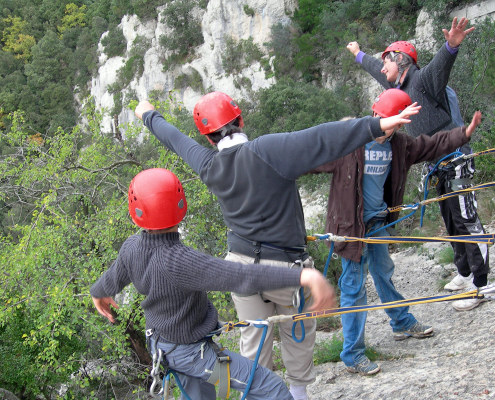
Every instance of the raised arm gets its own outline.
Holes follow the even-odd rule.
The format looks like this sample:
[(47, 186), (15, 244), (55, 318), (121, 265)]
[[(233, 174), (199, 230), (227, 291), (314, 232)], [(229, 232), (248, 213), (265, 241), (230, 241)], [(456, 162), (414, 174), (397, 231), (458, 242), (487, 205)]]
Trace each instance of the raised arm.
[(419, 113), (421, 106), (417, 105), (417, 102), (415, 102), (406, 108), (399, 114), (395, 116), (380, 119), (380, 126), (383, 132), (388, 131), (385, 134), (387, 137), (393, 134), (395, 132), (389, 130), (400, 127), (403, 124), (407, 124), (411, 122), (410, 117)]

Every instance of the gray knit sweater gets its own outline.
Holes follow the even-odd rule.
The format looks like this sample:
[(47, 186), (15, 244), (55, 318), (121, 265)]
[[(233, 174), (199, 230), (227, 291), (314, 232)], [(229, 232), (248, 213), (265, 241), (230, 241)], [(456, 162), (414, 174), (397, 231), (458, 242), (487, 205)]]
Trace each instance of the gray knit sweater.
[(217, 327), (217, 311), (208, 298), (206, 291), (233, 291), (239, 293), (246, 293), (288, 287), (296, 287), (300, 285), (300, 269), (292, 269), (273, 267), (262, 265), (246, 265), (215, 258), (194, 250), (181, 243), (178, 233), (152, 234), (143, 231), (128, 238), (121, 247), (117, 258), (111, 266), (90, 289), (91, 295), (97, 298), (116, 296), (127, 284), (133, 283), (138, 292), (146, 296), (141, 304), (145, 313), (147, 329), (154, 329), (163, 339), (174, 343), (185, 344), (200, 340)]

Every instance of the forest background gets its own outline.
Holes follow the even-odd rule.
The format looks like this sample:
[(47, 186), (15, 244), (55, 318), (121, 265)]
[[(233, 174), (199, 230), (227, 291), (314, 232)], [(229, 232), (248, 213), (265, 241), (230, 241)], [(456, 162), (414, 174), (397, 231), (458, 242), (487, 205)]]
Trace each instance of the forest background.
[[(174, 35), (161, 38), (164, 68), (195, 57), (195, 48), (202, 43), (201, 24), (193, 10), (207, 7), (208, 0), (81, 0), (0, 0), (0, 261), (0, 386), (23, 399), (118, 399), (115, 388), (124, 386), (138, 398), (144, 389), (150, 363), (143, 336), (144, 319), (139, 306), (142, 297), (130, 288), (121, 299), (118, 324), (110, 325), (93, 309), (88, 289), (112, 261), (125, 238), (137, 231), (127, 214), (127, 186), (134, 175), (144, 168), (161, 167), (172, 169), (184, 183), (189, 205), (188, 214), (181, 227), (186, 244), (220, 258), (226, 254), (226, 230), (215, 198), (184, 163), (144, 132), (141, 124), (122, 124), (114, 133), (101, 131), (102, 114), (117, 115), (122, 108), (134, 108), (138, 99), (121, 93), (123, 86), (142, 71), (146, 42), (136, 39), (132, 55), (120, 71), (113, 90), (115, 107), (111, 110), (96, 110), (87, 86), (98, 67), (97, 48), (103, 33), (109, 32), (101, 42), (107, 56), (123, 54), (126, 42), (118, 25), (124, 15), (135, 14), (142, 20), (162, 18), (174, 29)], [(355, 39), (370, 53), (382, 51), (391, 41), (413, 38), (417, 16), (422, 9), (432, 13), (436, 40), (443, 41), (440, 27), (450, 26), (449, 11), (458, 6), (476, 2), (436, 0), (352, 0), (346, 1), (300, 0), (289, 25), (273, 25), (271, 41), (262, 49), (249, 41), (231, 42), (222, 60), (226, 73), (236, 73), (244, 64), (259, 60), (267, 76), (275, 77), (276, 84), (239, 100), (251, 138), (270, 132), (291, 131), (351, 115), (361, 116), (370, 114), (362, 87), (351, 78), (358, 67), (344, 46)], [(495, 79), (495, 24), (482, 20), (464, 42), (451, 76), (451, 84), (459, 95), (464, 120), (469, 120), (474, 110), (482, 109), (484, 120), (471, 143), (476, 151), (495, 147), (494, 109)], [(152, 93), (152, 101), (171, 123), (201, 142), (189, 113), (174, 101), (173, 94)], [(235, 320), (236, 316), (228, 294), (209, 293), (224, 319)], [(477, 158), (478, 182), (494, 181), (495, 167), (489, 156)], [(328, 176), (301, 177), (300, 186), (307, 190), (328, 185)], [(195, 75), (177, 78), (177, 91), (189, 86), (209, 91)], [(322, 242), (309, 248), (321, 270), (328, 251)], [(398, 227), (402, 234), (416, 232), (418, 219)], [(405, 201), (412, 202), (418, 195), (414, 176)], [(339, 275), (338, 262), (333, 263), (328, 278), (335, 283)], [(332, 89), (324, 87), (323, 76), (333, 76), (336, 83)], [(423, 52), (418, 56), (424, 66), (434, 54)], [(429, 220), (439, 219), (438, 213), (432, 206)], [(246, 4), (243, 11), (248, 15), (253, 12)], [(494, 210), (488, 198), (486, 210)], [(238, 85), (248, 84), (239, 78)]]

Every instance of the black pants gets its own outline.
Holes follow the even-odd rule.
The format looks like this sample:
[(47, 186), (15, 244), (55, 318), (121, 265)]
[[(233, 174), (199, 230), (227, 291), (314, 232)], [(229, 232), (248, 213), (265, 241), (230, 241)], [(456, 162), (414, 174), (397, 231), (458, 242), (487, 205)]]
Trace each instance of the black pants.
[[(486, 233), (477, 213), (477, 204), (474, 192), (469, 192), (462, 195), (452, 197), (439, 202), (441, 214), (444, 220), (447, 231), (450, 236), (459, 235), (468, 235)], [(469, 276), (472, 271), (474, 278), (473, 283), (478, 287), (487, 285), (487, 275), (489, 271), (489, 257), (487, 244), (477, 243), (469, 243), (451, 242), (454, 252), (454, 262), (459, 273), (464, 276)], [(437, 194), (441, 195), (466, 188), (471, 187), (470, 179), (474, 173), (474, 164), (471, 160), (467, 160), (450, 171), (439, 171), (437, 174), (439, 181), (437, 185)]]

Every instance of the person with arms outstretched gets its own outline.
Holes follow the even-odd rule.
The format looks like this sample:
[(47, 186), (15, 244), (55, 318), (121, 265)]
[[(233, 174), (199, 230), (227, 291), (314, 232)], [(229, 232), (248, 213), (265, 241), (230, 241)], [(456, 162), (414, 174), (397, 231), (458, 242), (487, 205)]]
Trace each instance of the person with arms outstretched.
[[(166, 366), (177, 372), (188, 398), (194, 399), (216, 400), (215, 384), (210, 379), (217, 363), (228, 362), (231, 376), (226, 376), (231, 387), (243, 392), (250, 380), (253, 361), (227, 350), (220, 351), (212, 339), (212, 334), (219, 326), (217, 310), (208, 298), (207, 291), (236, 291), (240, 293), (278, 289), (288, 287), (305, 286), (314, 298), (312, 309), (324, 309), (335, 307), (335, 293), (325, 278), (316, 269), (283, 269), (266, 265), (246, 265), (215, 258), (192, 249), (182, 244), (178, 231), (179, 224), (187, 213), (187, 202), (181, 182), (171, 171), (160, 168), (153, 168), (139, 172), (129, 185), (128, 200), (129, 212), (134, 223), (143, 230), (131, 236), (122, 245), (116, 260), (91, 287), (90, 292), (97, 311), (111, 322), (115, 322), (114, 309), (119, 309), (113, 297), (131, 283), (145, 298), (141, 304), (145, 314), (147, 335), (153, 353), (162, 350)], [(293, 398), (282, 379), (266, 368), (257, 366), (247, 399), (284, 399), (289, 400)]]
[[(389, 235), (383, 227), (397, 220), (398, 213), (388, 213), (387, 208), (402, 204), (408, 171), (413, 164), (441, 156), (468, 142), (475, 129), (481, 121), (481, 113), (475, 112), (470, 126), (439, 132), (433, 136), (421, 135), (415, 138), (397, 131), (388, 141), (382, 138), (370, 142), (345, 157), (318, 167), (315, 172), (332, 173), (325, 231), (338, 236), (363, 237), (370, 235), (384, 237)], [(334, 242), (334, 252), (342, 257), (342, 273), (339, 281), (341, 307), (362, 306), (368, 304), (365, 284), (368, 271), (372, 277), (380, 300), (384, 303), (404, 300), (403, 296), (397, 291), (392, 281), (395, 266), (389, 254), (388, 243), (347, 242)], [(365, 356), (365, 332), (366, 312), (342, 314), (342, 322), (344, 341), (341, 357), (349, 372), (372, 376), (380, 371), (380, 367)], [(409, 338), (425, 338), (433, 335), (433, 327), (418, 322), (409, 311), (409, 307), (385, 308), (390, 320), (393, 338), (400, 341)], [(385, 117), (396, 114), (411, 105), (411, 98), (404, 92), (397, 89), (388, 89), (380, 95), (372, 107), (373, 114)]]

